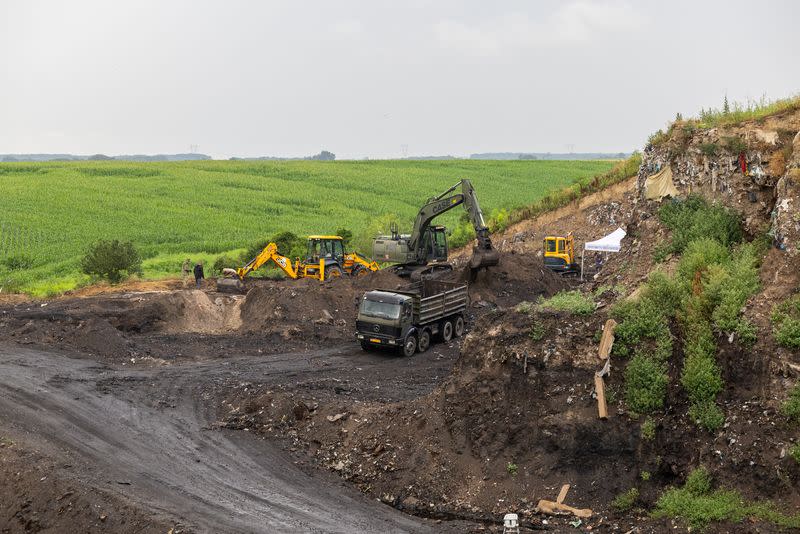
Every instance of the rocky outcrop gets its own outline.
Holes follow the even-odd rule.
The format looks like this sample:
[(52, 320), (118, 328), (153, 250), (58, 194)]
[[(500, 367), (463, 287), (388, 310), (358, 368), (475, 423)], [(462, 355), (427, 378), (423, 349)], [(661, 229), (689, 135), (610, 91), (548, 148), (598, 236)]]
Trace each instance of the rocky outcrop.
[[(667, 134), (645, 147), (638, 177), (638, 192), (642, 200), (653, 200), (654, 191), (671, 191), (678, 196), (697, 194), (735, 209), (742, 214), (747, 232), (753, 236), (768, 232), (777, 247), (795, 256), (800, 251), (800, 145), (800, 112), (796, 111), (762, 120), (716, 128), (700, 129), (691, 120), (674, 123)], [(654, 180), (670, 174), (673, 187), (652, 187)], [(671, 173), (662, 173), (666, 168)]]

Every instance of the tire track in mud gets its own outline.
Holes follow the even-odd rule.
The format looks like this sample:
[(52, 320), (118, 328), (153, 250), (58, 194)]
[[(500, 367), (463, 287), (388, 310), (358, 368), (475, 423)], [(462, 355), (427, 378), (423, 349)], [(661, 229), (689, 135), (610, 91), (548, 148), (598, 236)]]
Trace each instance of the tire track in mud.
[[(46, 443), (57, 449), (72, 465), (73, 474), (81, 483), (120, 495), (148, 509), (172, 516), (202, 532), (431, 532), (429, 524), (371, 501), (328, 472), (310, 477), (292, 463), (291, 457), (274, 445), (243, 432), (208, 429), (216, 420), (218, 401), (212, 389), (227, 379), (247, 380), (274, 374), (291, 375), (310, 367), (313, 360), (324, 355), (306, 353), (290, 359), (281, 354), (273, 360), (231, 359), (140, 370), (115, 370), (87, 360), (69, 358), (59, 354), (0, 344), (0, 427), (11, 429), (33, 444)], [(329, 360), (331, 367), (353, 365), (334, 356)], [(174, 399), (174, 404), (165, 406), (162, 398)]]

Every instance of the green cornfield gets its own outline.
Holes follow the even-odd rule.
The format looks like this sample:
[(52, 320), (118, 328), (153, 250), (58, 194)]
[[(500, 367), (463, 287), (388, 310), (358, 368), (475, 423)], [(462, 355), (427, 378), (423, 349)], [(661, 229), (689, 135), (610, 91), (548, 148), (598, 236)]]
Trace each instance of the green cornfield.
[[(387, 231), (390, 220), (398, 221), (401, 231), (408, 231), (422, 202), (466, 177), (473, 181), (486, 216), (496, 217), (509, 210), (533, 203), (547, 194), (610, 169), (614, 161), (480, 161), (476, 160), (404, 161), (271, 162), (217, 161), (156, 163), (98, 162), (0, 163), (0, 292), (21, 291), (36, 295), (52, 295), (89, 283), (90, 279), (79, 272), (79, 261), (90, 244), (99, 239), (132, 240), (144, 258), (144, 277), (157, 278), (178, 275), (183, 258), (210, 261), (223, 253), (238, 253), (250, 245), (285, 230), (301, 236), (318, 233), (332, 233), (343, 227), (354, 232), (354, 247), (369, 255), (368, 242), (375, 233)], [(436, 221), (454, 228), (464, 211), (459, 207)]]

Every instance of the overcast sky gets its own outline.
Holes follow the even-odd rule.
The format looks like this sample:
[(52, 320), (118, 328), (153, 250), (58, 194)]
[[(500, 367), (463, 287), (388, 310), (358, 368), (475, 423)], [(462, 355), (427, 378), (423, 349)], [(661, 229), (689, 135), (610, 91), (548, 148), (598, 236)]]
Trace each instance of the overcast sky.
[(271, 155), (302, 156), (328, 149), (340, 158), (393, 157), (408, 155), (461, 155), (491, 151), (628, 151), (642, 146), (648, 135), (681, 112), (687, 116), (706, 106), (720, 106), (725, 92), (731, 100), (784, 97), (800, 91), (799, 2), (603, 1), (285, 1), (0, 0), (0, 153), (172, 153), (189, 151), (190, 145), (214, 157)]

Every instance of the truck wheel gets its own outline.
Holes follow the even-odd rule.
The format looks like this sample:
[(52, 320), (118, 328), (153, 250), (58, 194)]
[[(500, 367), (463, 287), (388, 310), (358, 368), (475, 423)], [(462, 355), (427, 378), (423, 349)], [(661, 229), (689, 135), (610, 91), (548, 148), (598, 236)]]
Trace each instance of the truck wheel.
[(417, 337), (414, 335), (410, 335), (406, 337), (402, 350), (402, 354), (407, 357), (413, 356), (417, 349)]
[(430, 333), (428, 330), (423, 330), (420, 334), (418, 342), (418, 351), (423, 354), (429, 347), (431, 342)]
[(369, 352), (373, 351), (373, 347), (369, 342), (361, 341), (360, 345), (361, 345), (362, 350)]
[(449, 319), (444, 321), (441, 332), (442, 340), (446, 343), (450, 342), (453, 337), (454, 329), (453, 322)]
[(461, 337), (464, 333), (465, 329), (465, 325), (464, 320), (462, 316), (458, 316), (455, 322), (454, 333), (455, 337)]

